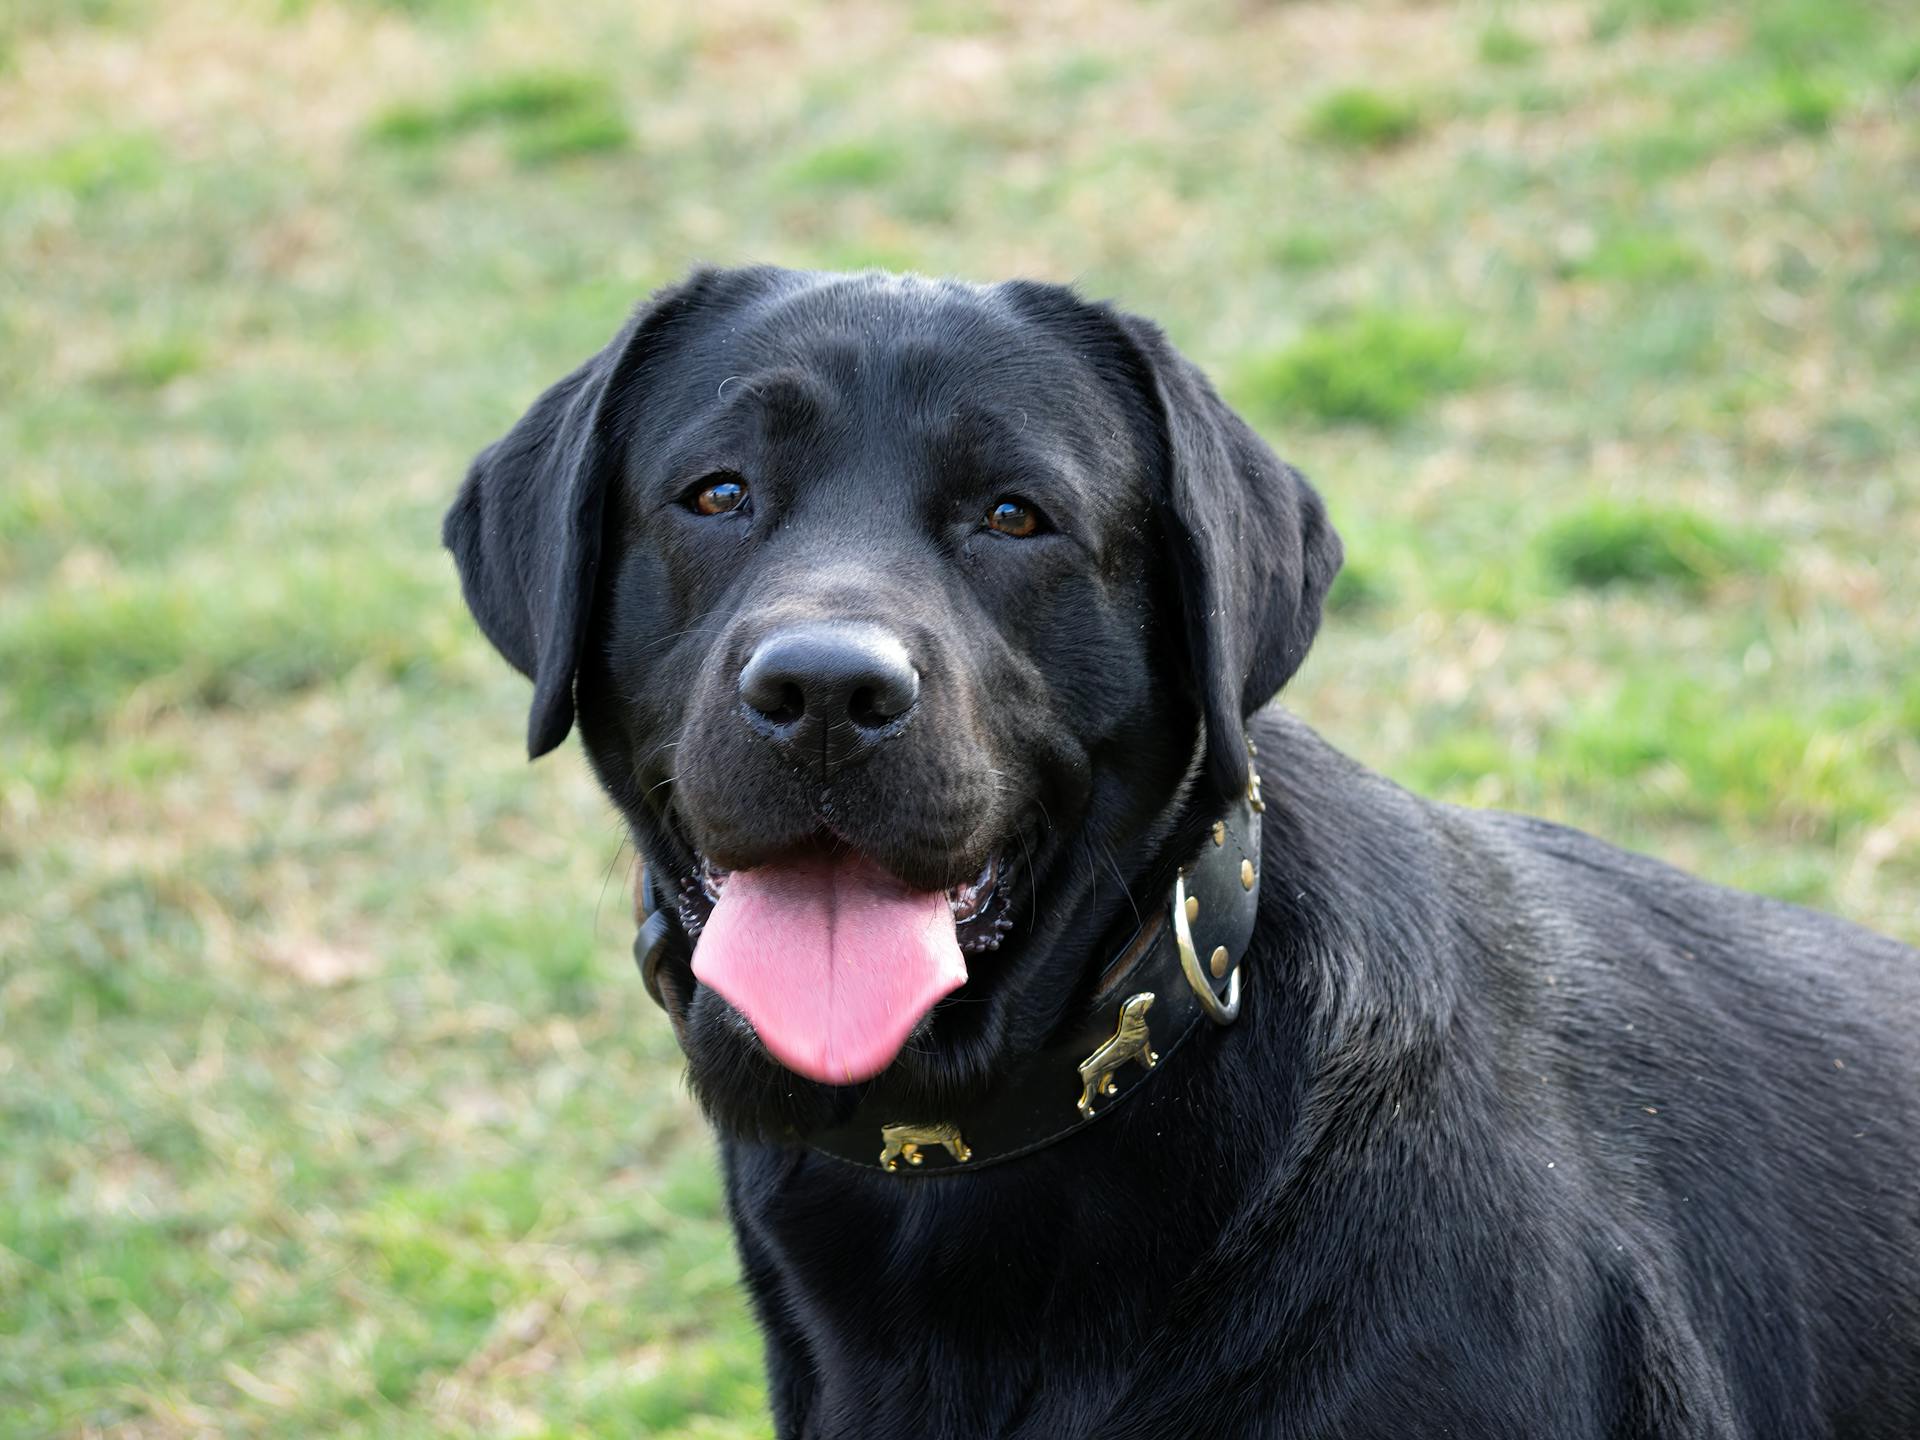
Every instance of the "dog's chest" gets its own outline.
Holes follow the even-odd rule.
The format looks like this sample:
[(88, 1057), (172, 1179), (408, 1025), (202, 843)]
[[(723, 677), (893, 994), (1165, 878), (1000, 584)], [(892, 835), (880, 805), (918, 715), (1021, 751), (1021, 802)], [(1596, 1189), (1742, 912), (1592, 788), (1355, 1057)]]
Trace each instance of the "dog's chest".
[(786, 1323), (769, 1327), (771, 1368), (785, 1365), (811, 1378), (806, 1412), (837, 1416), (831, 1435), (864, 1435), (858, 1416), (870, 1414), (873, 1434), (1027, 1434), (1055, 1395), (1074, 1394), (1079, 1405), (1122, 1388), (1165, 1295), (1156, 1296), (1142, 1273), (1166, 1273), (1165, 1239), (1125, 1195), (1074, 1182), (1053, 1166), (953, 1181), (852, 1176), (834, 1161), (772, 1163), (745, 1154), (734, 1159), (731, 1198), (751, 1290), (763, 1316), (782, 1316)]

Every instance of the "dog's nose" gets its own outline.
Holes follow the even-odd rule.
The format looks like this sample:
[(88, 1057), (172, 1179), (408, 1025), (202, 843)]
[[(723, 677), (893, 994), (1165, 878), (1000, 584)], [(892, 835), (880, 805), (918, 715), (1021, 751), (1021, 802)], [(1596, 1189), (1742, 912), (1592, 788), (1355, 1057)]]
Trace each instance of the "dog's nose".
[(920, 675), (900, 638), (880, 625), (862, 622), (814, 622), (781, 629), (762, 640), (740, 672), (739, 693), (755, 730), (809, 766), (817, 762), (827, 777), (895, 732), (894, 726), (918, 701)]

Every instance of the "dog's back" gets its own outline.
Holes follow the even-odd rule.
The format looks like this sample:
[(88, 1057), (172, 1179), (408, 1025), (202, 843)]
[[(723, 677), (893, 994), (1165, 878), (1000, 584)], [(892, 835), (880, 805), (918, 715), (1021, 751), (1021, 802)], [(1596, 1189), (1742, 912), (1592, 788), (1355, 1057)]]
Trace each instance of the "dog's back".
[(1442, 823), (1464, 840), (1459, 878), (1464, 924), (1484, 923), (1481, 990), (1500, 1039), (1502, 1093), (1557, 1182), (1570, 1192), (1567, 1223), (1585, 1227), (1640, 1388), (1724, 1396), (1737, 1434), (1920, 1436), (1920, 953), (1831, 916), (1712, 885), (1566, 828), (1517, 816), (1447, 811)]

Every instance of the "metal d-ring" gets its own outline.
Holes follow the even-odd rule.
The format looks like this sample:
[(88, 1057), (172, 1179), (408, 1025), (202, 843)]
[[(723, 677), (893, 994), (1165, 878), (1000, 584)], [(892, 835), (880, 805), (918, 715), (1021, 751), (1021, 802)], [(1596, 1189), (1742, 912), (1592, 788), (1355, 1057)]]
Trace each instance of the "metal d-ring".
[(1241, 975), (1238, 963), (1232, 970), (1225, 1002), (1217, 996), (1204, 972), (1192, 938), (1185, 887), (1185, 875), (1176, 877), (1172, 906), (1175, 939), (1183, 973), (1210, 1019), (1222, 1026), (1232, 1023), (1239, 1013)]
[(634, 954), (647, 994), (663, 1010), (668, 1009), (659, 984), (658, 971), (667, 949), (671, 920), (662, 903), (653, 878), (653, 867), (643, 862), (636, 897), (641, 923), (634, 947)]

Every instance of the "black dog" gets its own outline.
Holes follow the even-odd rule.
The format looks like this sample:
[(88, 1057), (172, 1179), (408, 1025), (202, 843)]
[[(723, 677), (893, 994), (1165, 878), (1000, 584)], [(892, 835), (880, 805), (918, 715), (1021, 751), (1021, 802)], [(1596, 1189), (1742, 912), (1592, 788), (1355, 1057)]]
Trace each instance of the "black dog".
[(643, 852), (657, 905), (643, 956), (720, 1138), (741, 1257), (766, 1338), (772, 1400), (781, 1436), (1422, 1437), (1649, 1440), (1920, 1436), (1920, 954), (1831, 918), (1717, 888), (1549, 823), (1426, 803), (1352, 763), (1267, 703), (1304, 658), (1342, 552), (1315, 492), (1262, 444), (1152, 326), (1059, 288), (751, 270), (701, 273), (658, 297), (476, 461), (445, 526), (471, 608), (493, 643), (535, 682), (529, 748), (543, 754), (578, 721), (592, 763)]

